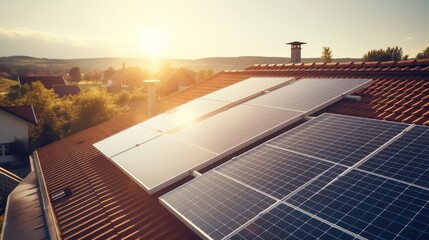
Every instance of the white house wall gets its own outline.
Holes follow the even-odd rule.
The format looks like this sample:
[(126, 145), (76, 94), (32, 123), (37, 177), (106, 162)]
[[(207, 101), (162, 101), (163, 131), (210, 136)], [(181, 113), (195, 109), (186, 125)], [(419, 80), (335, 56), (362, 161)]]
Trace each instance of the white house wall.
[(8, 113), (1, 111), (0, 112), (0, 143), (9, 143), (13, 142), (18, 139), (23, 141), (28, 142), (29, 137), (28, 134), (29, 124), (23, 120), (20, 119)]

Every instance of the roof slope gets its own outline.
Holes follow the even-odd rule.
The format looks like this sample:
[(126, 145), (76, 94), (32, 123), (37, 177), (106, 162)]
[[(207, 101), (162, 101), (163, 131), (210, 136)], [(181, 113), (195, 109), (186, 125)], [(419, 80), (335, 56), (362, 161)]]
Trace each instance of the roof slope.
[(5, 239), (49, 239), (47, 228), (44, 221), (44, 214), (41, 207), (40, 196), (38, 189), (38, 184), (35, 173), (31, 172), (13, 191), (9, 196), (8, 203), (9, 207), (6, 213), (6, 221), (3, 227), (2, 238)]
[[(74, 194), (64, 201), (52, 203), (64, 238), (111, 238), (181, 239), (198, 238), (195, 234), (164, 208), (158, 201), (159, 196), (175, 187), (174, 185), (153, 195), (148, 194), (91, 145), (99, 141), (146, 119), (145, 109), (138, 109), (63, 139), (37, 150), (50, 195), (69, 186)], [(362, 97), (362, 102), (344, 100), (327, 110), (331, 112), (382, 119), (429, 125), (429, 59), (421, 61), (410, 61), (379, 63), (355, 63), (256, 65), (241, 71), (224, 71), (181, 91), (161, 100), (157, 111), (162, 112), (188, 101), (250, 77), (275, 77), (290, 76), (298, 78), (307, 77), (328, 77), (371, 78), (375, 80), (371, 86), (359, 92)]]
[(54, 92), (61, 98), (68, 95), (75, 95), (79, 94), (81, 90), (79, 86), (77, 85), (53, 85)]
[(18, 79), (20, 86), (27, 84), (31, 86), (32, 82), (40, 81), (45, 87), (46, 88), (51, 89), (49, 88), (53, 88), (54, 85), (66, 85), (65, 79), (61, 76), (19, 76)]
[(30, 123), (31, 124), (35, 124), (37, 123), (37, 119), (32, 106), (0, 106), (0, 110), (2, 110), (19, 118)]

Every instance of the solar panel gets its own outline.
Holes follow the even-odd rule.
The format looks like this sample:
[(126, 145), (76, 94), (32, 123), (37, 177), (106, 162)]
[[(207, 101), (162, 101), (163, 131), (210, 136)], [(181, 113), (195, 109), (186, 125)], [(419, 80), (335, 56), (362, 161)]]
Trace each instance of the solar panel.
[(230, 104), (229, 102), (211, 100), (203, 99), (198, 98), (177, 107), (162, 114), (158, 115), (143, 122), (138, 125), (157, 131), (163, 132), (167, 132), (181, 126), (195, 122), (198, 119), (210, 113), (220, 110)]
[(298, 152), (326, 160), (351, 166), (385, 143), (405, 129), (409, 125), (383, 121), (325, 113), (317, 118), (302, 125), (268, 142), (268, 144), (279, 147), (285, 148), (292, 151)]
[(143, 144), (110, 158), (120, 169), (129, 175), (148, 192), (152, 193), (170, 184), (178, 179), (183, 178), (189, 175), (189, 170), (201, 164), (215, 156), (215, 154), (196, 146), (177, 140), (165, 135), (162, 135)]
[(267, 145), (262, 145), (248, 152), (217, 168), (216, 171), (249, 185), (275, 197), (281, 199), (313, 179), (321, 175), (335, 173), (335, 177), (347, 168), (339, 166), (333, 167), (334, 164), (322, 161), (303, 155), (291, 152)]
[(171, 136), (202, 147), (218, 154), (224, 154), (225, 152), (239, 148), (244, 145), (248, 145), (249, 141), (254, 142), (267, 135), (302, 118), (301, 112), (244, 105), (239, 105), (215, 115), (205, 120), (171, 134)]
[(157, 137), (161, 135), (161, 133), (155, 131), (150, 129), (145, 128), (141, 126), (133, 126), (112, 136), (94, 144), (94, 146), (102, 152), (105, 156), (111, 157), (138, 145)]
[[(199, 170), (263, 138), (297, 121), (309, 112), (296, 111), (271, 107), (244, 104), (243, 101), (258, 95), (255, 99), (268, 97), (279, 90), (272, 89), (283, 88), (301, 89), (309, 96), (315, 95), (320, 89), (308, 88), (307, 93), (303, 88), (310, 80), (301, 80), (283, 87), (279, 87), (289, 83), (290, 78), (277, 78), (259, 79), (255, 78), (223, 89), (208, 96), (212, 100), (200, 98), (178, 107), (166, 113), (136, 125), (135, 128), (143, 127), (163, 134), (161, 135), (150, 136), (137, 137), (130, 138), (114, 136), (93, 145), (115, 163), (118, 167), (129, 175), (148, 192), (152, 193), (184, 177), (192, 170)], [(334, 87), (342, 90), (324, 93), (325, 97), (330, 99), (329, 103), (341, 99), (343, 93), (355, 91), (371, 82), (368, 80), (358, 80), (336, 79), (347, 83)], [(313, 110), (319, 110), (328, 102), (318, 102), (324, 99), (319, 99), (305, 103)], [(330, 84), (336, 84), (336, 81), (326, 80)], [(299, 99), (289, 99), (290, 102), (299, 101)], [(133, 132), (131, 128), (127, 133), (131, 136)], [(117, 146), (111, 147), (118, 142), (124, 142)], [(292, 87), (297, 83), (299, 87)], [(249, 89), (242, 89), (248, 85)], [(258, 96), (263, 92), (263, 96)]]
[(371, 80), (365, 79), (349, 79), (327, 78), (305, 78), (307, 79), (302, 79), (292, 84), (273, 91), (268, 94), (251, 100), (247, 102), (249, 104), (286, 109), (304, 111), (310, 114), (316, 111), (328, 106), (342, 98), (342, 95), (352, 93), (367, 86), (371, 83)]
[(161, 202), (169, 208), (177, 209), (180, 214), (190, 221), (186, 223), (205, 238), (220, 239), (231, 233), (231, 232), (257, 215), (266, 208), (275, 203), (275, 200), (215, 172), (211, 172), (201, 176), (189, 184), (179, 187), (180, 191), (174, 191), (166, 194), (161, 197)]
[(429, 191), (385, 178), (355, 170), (348, 173), (305, 200), (299, 203), (295, 201), (291, 201), (297, 207), (350, 231), (369, 239), (429, 239)]
[[(426, 150), (427, 127), (416, 127), (410, 130), (409, 125), (391, 122), (331, 114), (323, 114), (225, 163), (203, 175), (217, 175), (226, 178), (229, 182), (211, 181), (208, 188), (213, 189), (212, 193), (197, 191), (208, 183), (199, 181), (200, 177), (159, 198), (168, 209), (190, 225), (202, 236), (220, 238), (226, 237), (235, 239), (283, 237), (300, 239), (305, 238), (381, 238), (385, 239), (402, 238), (416, 238), (427, 239), (429, 232), (429, 192), (427, 188), (411, 185), (401, 181), (367, 172), (368, 170), (357, 170), (359, 161), (369, 160), (385, 151), (392, 152), (389, 147), (398, 145), (392, 155), (397, 155), (398, 151), (408, 152), (417, 148), (421, 149), (410, 155), (418, 162), (425, 162), (414, 156), (424, 156)], [(235, 225), (225, 230), (219, 226), (213, 227), (208, 221), (230, 222), (237, 215), (231, 214), (219, 216), (201, 213), (191, 213), (199, 216), (197, 222), (194, 215), (183, 214), (183, 211), (193, 212), (193, 209), (233, 209), (230, 205), (224, 206), (224, 200), (219, 201), (220, 196), (224, 196), (224, 191), (233, 183), (254, 190), (259, 197), (263, 195), (275, 200), (275, 204), (270, 205), (244, 223)], [(221, 231), (222, 235), (213, 235), (206, 232), (207, 227), (214, 232)], [(184, 197), (173, 199), (172, 195)], [(205, 203), (205, 199), (210, 199), (209, 204)], [(422, 175), (425, 169), (416, 174)], [(194, 199), (203, 199), (200, 203)], [(278, 204), (281, 200), (286, 205)]]
[(235, 102), (261, 95), (264, 91), (273, 89), (286, 84), (294, 78), (269, 78), (253, 77), (239, 82), (204, 96), (201, 98), (206, 99), (216, 100), (220, 101)]
[(295, 239), (299, 240), (304, 239), (340, 239), (344, 240), (351, 239), (357, 239), (356, 237), (340, 230), (334, 227), (309, 216), (284, 204), (280, 204), (263, 215), (247, 226), (235, 234), (231, 236), (231, 240), (246, 239)]
[(397, 140), (377, 154), (362, 164), (359, 168), (365, 170), (410, 183), (429, 188), (429, 127), (415, 126)]

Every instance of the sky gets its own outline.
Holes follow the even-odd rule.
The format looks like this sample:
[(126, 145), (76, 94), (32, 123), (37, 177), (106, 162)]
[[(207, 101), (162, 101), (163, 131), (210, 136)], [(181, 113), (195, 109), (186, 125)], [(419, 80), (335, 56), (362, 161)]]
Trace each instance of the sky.
[(423, 0), (253, 0), (101, 0), (39, 0), (35, 1), (21, 0), (0, 0), (2, 10), (0, 16), (0, 56), (23, 55), (44, 58), (66, 58), (121, 57), (143, 58), (148, 57), (194, 59), (209, 57), (262, 56), (279, 57), (290, 57), (290, 47), (284, 43), (295, 41), (307, 42), (302, 51), (302, 57), (320, 57), (323, 45), (331, 48), (334, 58), (346, 57), (361, 58), (368, 50), (399, 46), (403, 48), (404, 53), (412, 57), (429, 46), (429, 0)]

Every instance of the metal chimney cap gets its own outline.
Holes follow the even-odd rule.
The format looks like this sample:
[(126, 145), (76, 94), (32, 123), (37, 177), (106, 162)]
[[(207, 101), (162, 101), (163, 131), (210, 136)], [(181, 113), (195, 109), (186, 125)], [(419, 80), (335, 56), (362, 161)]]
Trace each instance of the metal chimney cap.
[(144, 80), (143, 83), (151, 84), (155, 84), (160, 82), (160, 80), (150, 79), (152, 80)]
[(292, 45), (297, 45), (308, 44), (304, 42), (294, 41), (292, 42), (287, 43), (285, 44)]

